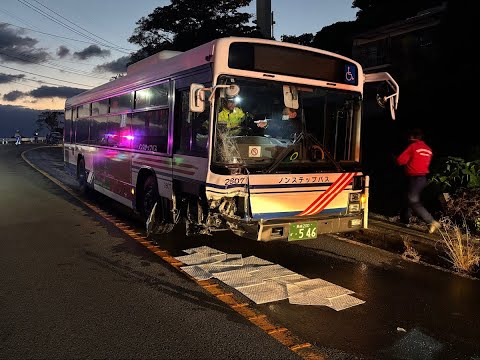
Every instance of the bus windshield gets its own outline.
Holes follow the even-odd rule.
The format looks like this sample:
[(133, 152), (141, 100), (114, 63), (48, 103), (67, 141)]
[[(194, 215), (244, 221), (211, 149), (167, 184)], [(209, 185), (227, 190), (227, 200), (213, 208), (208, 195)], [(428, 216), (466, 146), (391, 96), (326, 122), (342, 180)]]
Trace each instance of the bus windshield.
[[(227, 85), (236, 84), (241, 91), (233, 98), (221, 89), (216, 95), (215, 132), (213, 164), (231, 167), (247, 167), (249, 171), (278, 172), (329, 171), (333, 169), (340, 171), (355, 166), (355, 155), (357, 126), (360, 126), (361, 98), (359, 93), (348, 91), (295, 84), (284, 84), (280, 82), (229, 76), (221, 76), (217, 84)], [(284, 92), (286, 87), (295, 90), (298, 100), (298, 108), (285, 107)]]

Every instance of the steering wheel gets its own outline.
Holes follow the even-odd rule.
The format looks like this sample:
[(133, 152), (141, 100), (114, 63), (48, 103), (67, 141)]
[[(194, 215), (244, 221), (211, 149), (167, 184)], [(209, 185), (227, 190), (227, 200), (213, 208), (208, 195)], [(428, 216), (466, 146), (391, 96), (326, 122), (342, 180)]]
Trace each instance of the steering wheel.
[(309, 150), (310, 150), (310, 156), (312, 161), (323, 160), (325, 159), (325, 153), (323, 149), (318, 145), (312, 145)]

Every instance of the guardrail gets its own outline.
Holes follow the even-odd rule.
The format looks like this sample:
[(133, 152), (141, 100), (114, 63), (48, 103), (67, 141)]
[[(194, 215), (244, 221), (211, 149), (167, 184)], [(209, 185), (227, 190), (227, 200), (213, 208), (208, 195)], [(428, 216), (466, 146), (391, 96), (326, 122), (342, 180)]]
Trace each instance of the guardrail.
[[(15, 144), (16, 140), (15, 138), (0, 138), (0, 144), (2, 145)], [(35, 143), (35, 138), (33, 137), (22, 137), (21, 142), (24, 143)], [(46, 137), (40, 137), (40, 135), (37, 139), (38, 144), (39, 143), (43, 143), (46, 142)]]

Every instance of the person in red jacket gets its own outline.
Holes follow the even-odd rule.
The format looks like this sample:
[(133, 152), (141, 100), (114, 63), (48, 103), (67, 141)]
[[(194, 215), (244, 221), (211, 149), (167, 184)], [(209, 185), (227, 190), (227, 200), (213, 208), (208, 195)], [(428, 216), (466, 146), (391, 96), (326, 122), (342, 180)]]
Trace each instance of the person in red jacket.
[(417, 128), (409, 132), (409, 145), (396, 159), (397, 164), (404, 167), (407, 182), (406, 186), (406, 204), (401, 214), (401, 221), (408, 225), (413, 211), (414, 213), (429, 225), (429, 233), (433, 233), (442, 226), (436, 221), (427, 209), (423, 205), (420, 198), (423, 190), (427, 184), (427, 177), (431, 160), (433, 154), (431, 149), (423, 140), (423, 134), (421, 130)]

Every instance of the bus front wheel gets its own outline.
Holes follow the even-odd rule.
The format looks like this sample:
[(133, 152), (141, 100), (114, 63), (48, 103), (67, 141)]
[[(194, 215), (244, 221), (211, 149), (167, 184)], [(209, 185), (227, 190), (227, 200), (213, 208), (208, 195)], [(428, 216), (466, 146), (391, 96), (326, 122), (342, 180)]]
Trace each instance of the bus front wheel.
[[(152, 174), (146, 178), (146, 179), (143, 185), (143, 194), (141, 204), (141, 213), (147, 229), (147, 234), (160, 234), (167, 233), (173, 230), (174, 224), (169, 221), (168, 212), (168, 205), (166, 199), (159, 196), (156, 178)], [(156, 211), (152, 214), (153, 209)]]

